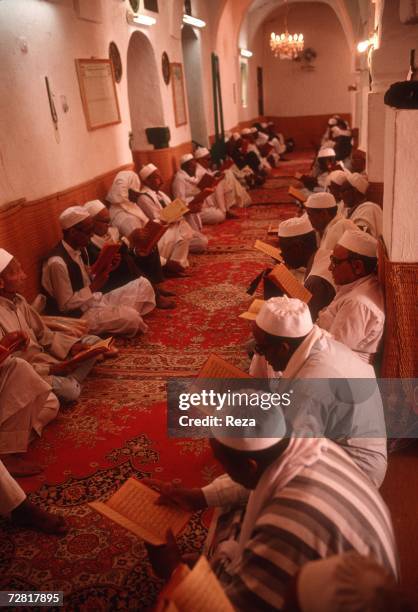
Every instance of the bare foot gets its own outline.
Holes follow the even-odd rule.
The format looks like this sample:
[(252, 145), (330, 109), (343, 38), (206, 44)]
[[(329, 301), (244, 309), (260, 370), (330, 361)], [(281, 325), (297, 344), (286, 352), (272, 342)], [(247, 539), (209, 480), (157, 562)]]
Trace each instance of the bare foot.
[(176, 295), (174, 292), (170, 291), (169, 291), (158, 285), (158, 287), (156, 287), (157, 291), (161, 296), (166, 297), (172, 297)]
[(68, 527), (63, 516), (52, 514), (36, 506), (26, 499), (11, 512), (11, 519), (14, 524), (21, 527), (55, 535), (64, 535), (68, 532)]
[(161, 295), (161, 293), (158, 295), (156, 295), (156, 307), (159, 309), (172, 309), (176, 308), (176, 304), (174, 301), (167, 298)]
[(22, 454), (9, 454), (5, 455), (1, 455), (1, 459), (9, 472), (13, 477), (28, 477), (36, 475), (42, 473), (43, 468), (37, 464), (26, 460)]

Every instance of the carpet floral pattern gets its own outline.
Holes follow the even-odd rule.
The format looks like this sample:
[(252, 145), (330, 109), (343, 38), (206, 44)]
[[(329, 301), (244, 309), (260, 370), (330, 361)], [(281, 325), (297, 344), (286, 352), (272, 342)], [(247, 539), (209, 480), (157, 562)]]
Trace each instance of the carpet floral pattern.
[[(67, 517), (70, 528), (68, 535), (60, 539), (15, 528), (6, 520), (0, 522), (0, 590), (64, 590), (65, 610), (151, 610), (162, 583), (151, 574), (143, 544), (134, 535), (91, 510), (86, 502), (109, 497), (131, 475), (141, 478), (149, 476), (193, 486), (210, 482), (219, 472), (206, 440), (168, 439), (166, 433), (166, 382), (169, 377), (194, 376), (212, 351), (244, 369), (249, 364), (243, 347), (250, 334), (249, 323), (237, 317), (253, 299), (246, 294), (247, 285), (270, 259), (251, 248), (256, 238), (266, 239), (269, 223), (295, 215), (296, 207), (288, 203), (238, 210), (239, 218), (206, 230), (210, 239), (208, 253), (191, 258), (191, 277), (166, 283), (176, 292), (177, 308), (172, 311), (155, 311), (146, 319), (150, 330), (141, 338), (118, 341), (120, 352), (116, 359), (100, 363), (84, 384), (81, 399), (75, 407), (64, 409), (30, 450), (30, 458), (44, 466), (43, 474), (21, 482), (32, 501), (52, 511), (58, 510)], [(183, 551), (201, 550), (205, 537), (210, 516), (206, 513), (196, 513), (179, 539)], [(287, 190), (285, 185), (264, 191)]]

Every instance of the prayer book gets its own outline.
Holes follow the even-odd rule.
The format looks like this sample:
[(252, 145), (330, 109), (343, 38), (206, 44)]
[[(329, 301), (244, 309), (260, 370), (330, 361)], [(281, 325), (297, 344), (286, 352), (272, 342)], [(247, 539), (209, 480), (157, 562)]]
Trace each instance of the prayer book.
[(289, 195), (290, 195), (303, 204), (304, 203), (306, 202), (307, 198), (301, 191), (297, 189), (292, 186), (290, 186), (288, 190)]
[(304, 287), (287, 268), (284, 264), (277, 264), (266, 278), (270, 280), (285, 293), (288, 297), (297, 298), (308, 304), (312, 296), (310, 291)]
[(183, 564), (176, 569), (168, 583), (160, 595), (156, 610), (156, 612), (233, 612), (233, 608), (222, 587), (212, 570), (205, 556), (201, 555), (192, 569)]
[(109, 271), (115, 256), (119, 251), (121, 244), (112, 242), (108, 242), (103, 245), (98, 258), (95, 263), (91, 266), (90, 270), (93, 275), (97, 275)]
[(295, 172), (294, 177), (295, 179), (300, 180), (303, 176), (303, 174), (299, 172)]
[(165, 544), (167, 530), (171, 529), (174, 535), (178, 535), (193, 514), (180, 508), (172, 506), (155, 504), (161, 495), (132, 477), (122, 485), (118, 491), (105, 502), (93, 502), (89, 504), (92, 508), (136, 535), (147, 542), (156, 546)]
[(197, 185), (200, 190), (213, 187), (216, 186), (217, 182), (218, 182), (216, 178), (210, 174), (209, 173), (205, 173), (202, 177)]
[(161, 210), (160, 217), (164, 222), (171, 223), (176, 222), (181, 219), (183, 215), (189, 212), (189, 208), (185, 202), (179, 198), (177, 198), (169, 203), (166, 207)]
[(93, 345), (85, 345), (89, 347), (85, 350), (81, 351), (74, 356), (62, 362), (69, 366), (76, 366), (81, 363), (89, 359), (107, 352), (111, 349), (114, 341), (113, 336), (98, 342)]
[(264, 303), (264, 300), (259, 299), (255, 299), (250, 306), (247, 311), (239, 315), (239, 317), (247, 320), (254, 321), (261, 308)]
[(280, 249), (262, 241), (258, 240), (257, 239), (254, 245), (254, 248), (260, 251), (278, 261), (283, 261), (283, 258), (282, 258)]
[(158, 222), (151, 220), (143, 227), (142, 232), (143, 237), (139, 247), (137, 245), (136, 250), (137, 254), (141, 256), (148, 256), (169, 227)]
[(272, 222), (269, 226), (267, 232), (267, 234), (277, 236), (279, 227), (277, 223)]
[(252, 378), (252, 376), (236, 367), (214, 354), (211, 354), (202, 367), (198, 374), (198, 378), (214, 379), (219, 378), (235, 379), (244, 378)]

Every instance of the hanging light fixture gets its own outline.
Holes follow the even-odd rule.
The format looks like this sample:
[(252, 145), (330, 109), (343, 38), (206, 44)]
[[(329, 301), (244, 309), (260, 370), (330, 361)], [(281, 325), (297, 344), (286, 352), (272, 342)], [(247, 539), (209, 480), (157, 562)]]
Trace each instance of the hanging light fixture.
[(286, 1), (286, 8), (284, 20), (285, 31), (279, 34), (272, 32), (270, 38), (270, 47), (275, 57), (279, 57), (279, 59), (290, 59), (288, 60), (296, 59), (303, 50), (304, 46), (304, 37), (302, 33), (289, 34), (287, 20), (289, 10), (287, 0)]

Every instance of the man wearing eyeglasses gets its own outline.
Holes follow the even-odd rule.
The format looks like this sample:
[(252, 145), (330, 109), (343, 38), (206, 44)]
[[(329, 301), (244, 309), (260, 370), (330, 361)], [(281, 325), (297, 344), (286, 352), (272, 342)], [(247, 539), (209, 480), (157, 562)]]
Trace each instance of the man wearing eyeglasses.
[(105, 294), (101, 292), (107, 281), (110, 273), (117, 262), (109, 261), (92, 273), (83, 257), (93, 232), (93, 221), (86, 209), (80, 206), (72, 206), (62, 212), (59, 219), (63, 233), (63, 239), (50, 254), (43, 266), (42, 275), (42, 284), (48, 297), (50, 310), (75, 317), (81, 316), (88, 321), (91, 333), (98, 334), (106, 333), (125, 335), (133, 338), (139, 331), (144, 332), (148, 329), (141, 316), (155, 309), (155, 294), (149, 281), (143, 276)]
[(337, 293), (332, 303), (319, 313), (317, 324), (324, 329), (330, 332), (334, 337), (357, 353), (360, 358), (369, 363), (373, 363), (375, 356), (379, 349), (382, 337), (385, 317), (383, 295), (375, 272), (377, 265), (377, 240), (359, 229), (345, 231), (335, 247), (330, 257), (330, 270), (337, 288)]

